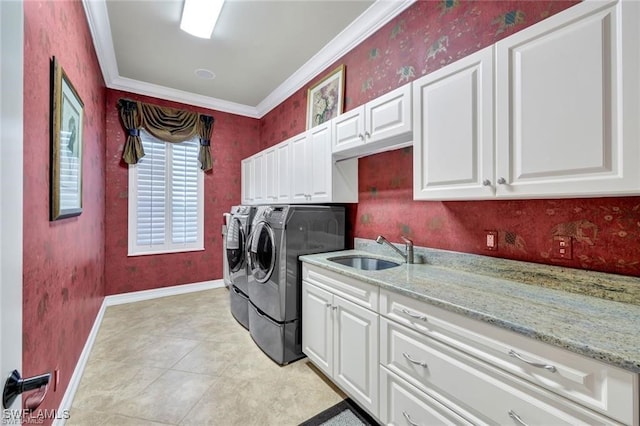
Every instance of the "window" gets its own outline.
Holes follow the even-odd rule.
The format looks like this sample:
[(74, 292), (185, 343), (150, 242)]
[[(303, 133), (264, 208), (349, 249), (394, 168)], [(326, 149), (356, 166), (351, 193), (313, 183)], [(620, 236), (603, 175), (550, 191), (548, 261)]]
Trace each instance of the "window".
[(129, 166), (129, 234), (128, 255), (137, 255), (203, 250), (203, 196), (204, 178), (198, 162), (199, 144), (198, 138), (180, 143), (168, 143), (154, 137), (141, 129), (140, 134), (145, 155), (137, 164)]

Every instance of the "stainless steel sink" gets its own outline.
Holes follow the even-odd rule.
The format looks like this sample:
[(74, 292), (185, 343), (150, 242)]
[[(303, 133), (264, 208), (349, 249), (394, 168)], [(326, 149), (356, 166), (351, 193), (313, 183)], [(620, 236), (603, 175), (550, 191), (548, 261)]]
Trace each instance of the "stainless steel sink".
[(342, 257), (327, 258), (327, 260), (343, 265), (357, 269), (364, 270), (382, 270), (400, 266), (400, 263), (372, 257), (362, 256), (346, 256)]

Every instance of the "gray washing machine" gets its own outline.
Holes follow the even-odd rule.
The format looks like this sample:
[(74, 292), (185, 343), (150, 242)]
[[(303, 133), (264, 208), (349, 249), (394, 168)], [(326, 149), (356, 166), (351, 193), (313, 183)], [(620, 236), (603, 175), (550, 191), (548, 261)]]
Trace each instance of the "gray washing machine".
[(248, 330), (249, 325), (248, 310), (249, 301), (248, 294), (248, 275), (247, 244), (251, 229), (252, 222), (255, 211), (255, 207), (249, 206), (232, 206), (229, 224), (227, 227), (226, 246), (226, 256), (229, 272), (230, 288), (230, 306), (231, 312), (235, 319)]
[(283, 365), (303, 357), (301, 339), (301, 264), (297, 257), (301, 255), (340, 250), (345, 249), (345, 211), (343, 207), (329, 206), (283, 206), (259, 206), (254, 219), (251, 240), (248, 247), (249, 255), (249, 330), (253, 339), (261, 349), (277, 363)]

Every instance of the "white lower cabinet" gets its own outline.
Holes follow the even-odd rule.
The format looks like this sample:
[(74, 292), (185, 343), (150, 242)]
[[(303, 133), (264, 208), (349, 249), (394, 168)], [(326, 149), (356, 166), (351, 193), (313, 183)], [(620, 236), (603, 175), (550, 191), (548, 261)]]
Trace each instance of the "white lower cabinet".
[(378, 313), (338, 295), (341, 287), (332, 287), (332, 280), (324, 280), (313, 285), (307, 277), (302, 283), (302, 305), (303, 351), (316, 366), (321, 370), (355, 401), (372, 415), (378, 418)]
[(609, 425), (621, 424), (515, 377), (497, 368), (421, 334), (386, 319), (381, 318), (381, 348), (380, 361), (382, 366), (395, 373), (400, 377), (443, 405), (448, 406), (455, 412), (475, 424), (578, 425), (604, 424)]
[(461, 424), (540, 425), (640, 425), (640, 389), (639, 375), (465, 316), (441, 309), (420, 300), (303, 262), (302, 344), (305, 355), (358, 403), (384, 424), (403, 425)]

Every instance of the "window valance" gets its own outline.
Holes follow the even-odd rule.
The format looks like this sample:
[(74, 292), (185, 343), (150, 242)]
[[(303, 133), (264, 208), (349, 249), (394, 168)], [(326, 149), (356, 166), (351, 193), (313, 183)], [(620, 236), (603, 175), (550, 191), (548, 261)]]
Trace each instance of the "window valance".
[(127, 164), (135, 164), (145, 155), (139, 135), (139, 130), (143, 128), (156, 138), (172, 143), (179, 143), (191, 139), (197, 135), (200, 139), (200, 145), (199, 160), (201, 164), (201, 169), (205, 171), (212, 169), (212, 160), (210, 150), (210, 144), (214, 120), (212, 116), (173, 108), (165, 107), (124, 99), (119, 99), (118, 106), (120, 116), (127, 135), (122, 157)]

